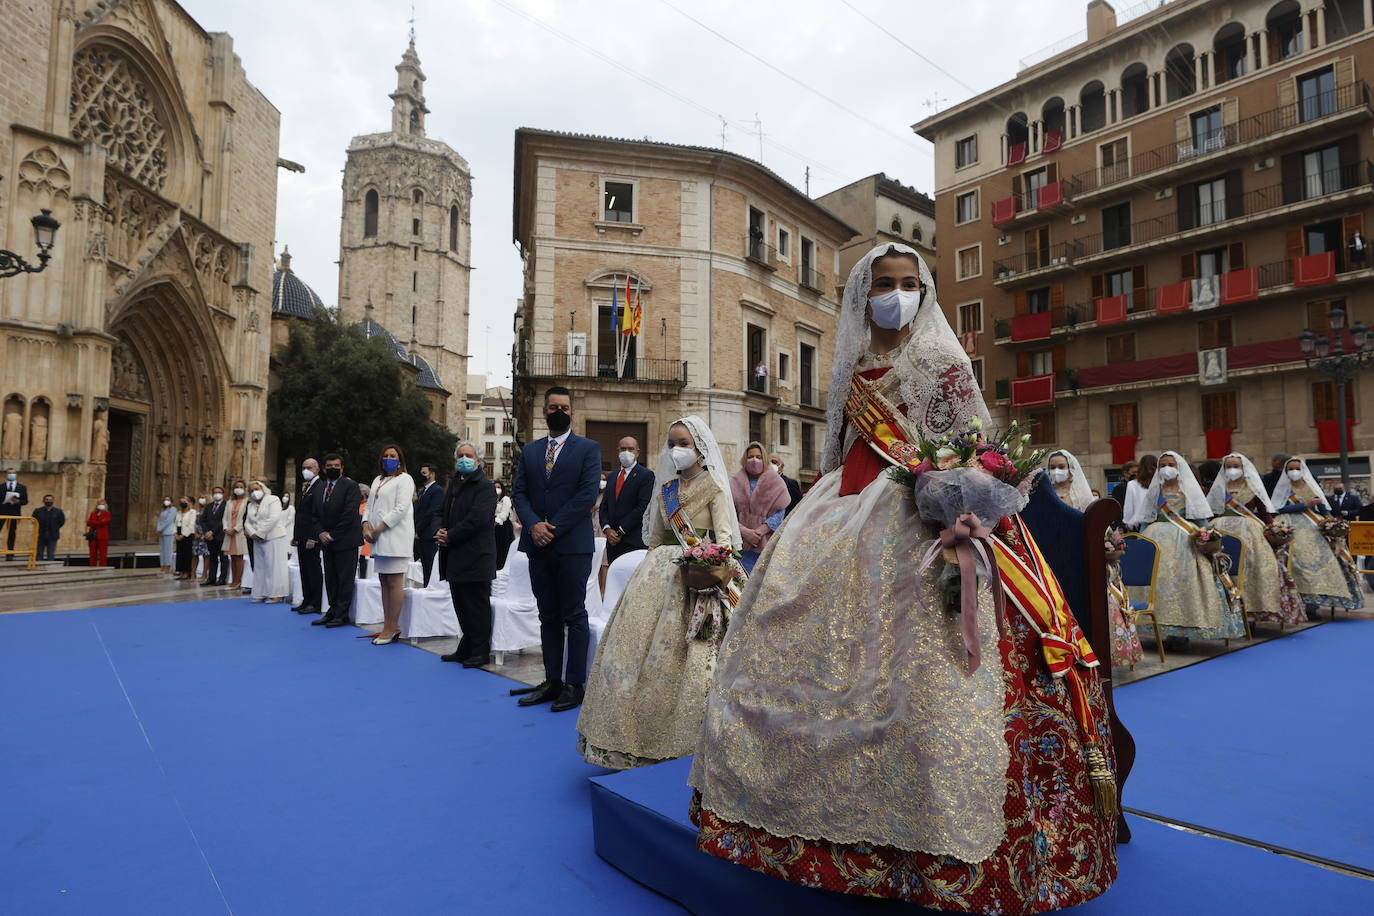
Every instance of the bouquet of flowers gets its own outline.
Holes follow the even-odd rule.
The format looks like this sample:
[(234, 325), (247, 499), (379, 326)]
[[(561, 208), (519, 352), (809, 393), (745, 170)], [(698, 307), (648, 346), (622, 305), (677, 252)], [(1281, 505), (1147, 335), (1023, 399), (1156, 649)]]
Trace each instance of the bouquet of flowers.
[(1199, 526), (1192, 531), (1189, 536), (1197, 550), (1206, 556), (1214, 556), (1222, 550), (1222, 532), (1209, 526)]
[(974, 416), (966, 430), (930, 439), (918, 436), (917, 446), (908, 457), (906, 466), (891, 468), (888, 473), (897, 482), (914, 487), (923, 475), (932, 471), (975, 470), (1027, 493), (1043, 458), (1043, 450), (1024, 451), (1031, 435), (1019, 433), (1019, 425), (1015, 420), (999, 435), (985, 434), (981, 420)]
[(1107, 527), (1104, 537), (1104, 548), (1107, 562), (1117, 562), (1124, 554), (1126, 547), (1121, 529), (1114, 527)]
[(1265, 526), (1263, 532), (1266, 539), (1272, 547), (1276, 549), (1281, 547), (1288, 543), (1291, 539), (1292, 535), (1291, 529), (1286, 525), (1275, 522)]
[(1318, 525), (1319, 531), (1329, 540), (1336, 541), (1347, 537), (1349, 530), (1349, 524), (1337, 515), (1323, 516)]
[(730, 547), (708, 542), (703, 542), (684, 548), (683, 555), (672, 561), (682, 567), (685, 586), (694, 591), (704, 591), (726, 587), (732, 580), (743, 581), (746, 577), (738, 564), (739, 554)]

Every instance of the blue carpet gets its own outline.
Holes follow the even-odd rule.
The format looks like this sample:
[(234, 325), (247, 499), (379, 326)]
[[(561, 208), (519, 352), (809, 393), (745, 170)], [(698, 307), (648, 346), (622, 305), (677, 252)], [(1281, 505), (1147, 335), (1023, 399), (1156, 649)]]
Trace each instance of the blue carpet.
[(1374, 653), (1374, 621), (1343, 619), (1118, 689), (1115, 697), (1120, 716), (1135, 738), (1139, 754), (1123, 800), (1128, 807), (1368, 869), (1374, 869), (1374, 782), (1369, 775), (1374, 755), (1374, 730), (1369, 723), (1369, 673)]
[(0, 693), (7, 701), (0, 729), (0, 914), (340, 914), (680, 912), (676, 906), (618, 873), (593, 853), (588, 777), (600, 771), (584, 764), (575, 752), (575, 714), (515, 708), (508, 679), (439, 662), (435, 656), (402, 646), (373, 647), (352, 628), (324, 630), (279, 608), (224, 601), (0, 616)]
[[(1132, 816), (1133, 843), (1119, 847), (1120, 878), (1105, 895), (1070, 911), (1095, 916), (1158, 916), (1163, 913), (1206, 913), (1210, 916), (1374, 912), (1374, 882), (1348, 876), (1246, 846), (1176, 830)], [(695, 833), (686, 816), (691, 790), (685, 784), (691, 761), (677, 761), (593, 779), (598, 850), (636, 879), (680, 901), (694, 913), (720, 913), (720, 900), (731, 900), (729, 911), (759, 914), (885, 914), (931, 912), (910, 907), (810, 891), (695, 852)]]

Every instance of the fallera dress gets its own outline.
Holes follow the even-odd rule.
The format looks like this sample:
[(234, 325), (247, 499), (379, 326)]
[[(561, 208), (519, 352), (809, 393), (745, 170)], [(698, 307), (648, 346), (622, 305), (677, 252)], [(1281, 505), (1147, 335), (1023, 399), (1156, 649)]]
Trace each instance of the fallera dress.
[(1264, 526), (1270, 517), (1262, 502), (1243, 480), (1236, 489), (1227, 488), (1230, 499), (1222, 513), (1213, 519), (1212, 526), (1236, 537), (1243, 543), (1243, 568), (1240, 586), (1246, 612), (1261, 621), (1295, 624), (1305, 620), (1305, 611), (1290, 579), (1284, 575), (1275, 552), (1264, 536)]
[[(1237, 607), (1228, 600), (1226, 589), (1218, 577), (1211, 561), (1194, 546), (1187, 531), (1160, 511), (1157, 520), (1140, 532), (1158, 545), (1158, 556), (1155, 580), (1155, 612), (1163, 634), (1193, 638), (1216, 639), (1242, 638), (1245, 634), (1243, 621)], [(1165, 493), (1166, 504), (1181, 520), (1186, 510), (1186, 499), (1181, 492)]]

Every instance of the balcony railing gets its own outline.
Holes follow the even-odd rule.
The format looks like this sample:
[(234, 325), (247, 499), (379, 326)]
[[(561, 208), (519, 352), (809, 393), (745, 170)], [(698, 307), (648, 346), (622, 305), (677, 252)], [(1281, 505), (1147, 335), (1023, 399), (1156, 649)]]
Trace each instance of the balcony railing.
[(1050, 246), (995, 261), (993, 266), (994, 282), (1001, 283), (1023, 278), (1027, 275), (1037, 276), (1041, 273), (1071, 267), (1075, 252), (1075, 243), (1062, 242)]
[(821, 410), (826, 410), (826, 392), (813, 385), (802, 385), (799, 389), (799, 406)]
[(550, 353), (524, 353), (517, 358), (515, 375), (527, 379), (544, 379), (581, 378), (611, 380), (633, 383), (664, 383), (682, 386), (687, 383), (687, 362), (679, 360), (656, 358), (639, 358), (626, 360), (623, 373), (618, 375), (614, 364), (600, 364), (597, 358), (586, 354)]
[(1069, 205), (1069, 199), (1074, 192), (1072, 180), (1061, 180), (994, 202), (992, 210), (992, 223), (996, 226), (1007, 226), (1037, 214), (1050, 214)]
[(802, 265), (800, 272), (800, 281), (802, 286), (815, 292), (824, 293), (826, 279), (825, 275), (817, 270), (813, 267)]
[(1186, 163), (1209, 158), (1218, 153), (1270, 137), (1278, 133), (1362, 108), (1369, 109), (1370, 103), (1368, 87), (1364, 81), (1357, 81), (1223, 126), (1218, 129), (1198, 134), (1185, 141), (1174, 141), (1108, 166), (1087, 170), (1072, 177), (1070, 194), (1085, 194)]
[(1225, 198), (1201, 207), (1193, 207), (1180, 212), (1175, 210), (1160, 216), (1136, 222), (1123, 229), (1082, 237), (1075, 241), (1074, 259), (1084, 259), (1162, 239), (1183, 232), (1206, 227), (1221, 227), (1242, 217), (1251, 217), (1368, 185), (1374, 181), (1374, 169), (1368, 161), (1359, 161), (1319, 173)]
[(775, 379), (769, 374), (759, 375), (755, 369), (743, 370), (741, 386), (746, 392), (775, 398), (777, 397), (777, 388)]
[(747, 243), (746, 255), (748, 259), (770, 270), (776, 270), (778, 265), (778, 257), (776, 248), (767, 244), (761, 238), (750, 238)]

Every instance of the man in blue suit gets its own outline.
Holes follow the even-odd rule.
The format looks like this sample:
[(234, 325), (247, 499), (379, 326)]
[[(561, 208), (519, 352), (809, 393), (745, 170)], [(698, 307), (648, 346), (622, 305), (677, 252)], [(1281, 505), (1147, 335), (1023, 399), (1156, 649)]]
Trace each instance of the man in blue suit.
[[(545, 391), (543, 411), (550, 435), (525, 445), (517, 465), (512, 498), (523, 527), (518, 550), (528, 555), (531, 586), (538, 606), (545, 678), (537, 687), (510, 691), (520, 696), (519, 705), (530, 706), (552, 701), (555, 713), (579, 707), (584, 695), (590, 632), (585, 605), (585, 593), (595, 546), (595, 534), (590, 515), (600, 485), (600, 451), (597, 443), (570, 432), (573, 409), (569, 389), (555, 386)], [(567, 667), (564, 673), (565, 628), (566, 632)]]
[(421, 487), (413, 505), (413, 515), (415, 534), (415, 558), (421, 562), (424, 582), (429, 584), (433, 563), (438, 547), (434, 536), (443, 525), (445, 491), (438, 481), (438, 466), (429, 462), (420, 465)]

